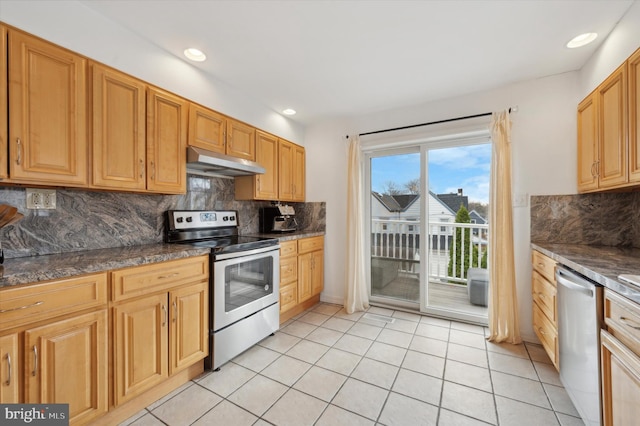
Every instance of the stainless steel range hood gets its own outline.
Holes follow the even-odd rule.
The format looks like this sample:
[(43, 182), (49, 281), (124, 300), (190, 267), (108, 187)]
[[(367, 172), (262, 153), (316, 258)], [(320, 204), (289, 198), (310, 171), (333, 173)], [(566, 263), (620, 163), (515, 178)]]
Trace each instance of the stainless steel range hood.
[(187, 173), (209, 176), (224, 176), (231, 177), (251, 175), (264, 174), (266, 170), (259, 164), (255, 162), (210, 151), (195, 147), (187, 147)]

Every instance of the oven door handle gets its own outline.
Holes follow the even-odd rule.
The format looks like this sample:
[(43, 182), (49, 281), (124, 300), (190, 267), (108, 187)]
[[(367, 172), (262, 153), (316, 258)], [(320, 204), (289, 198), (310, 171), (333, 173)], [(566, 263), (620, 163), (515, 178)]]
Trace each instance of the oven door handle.
[(229, 253), (215, 254), (215, 261), (235, 258), (248, 256), (256, 254), (265, 253), (273, 251), (278, 251), (280, 247), (279, 245), (270, 246), (266, 247)]

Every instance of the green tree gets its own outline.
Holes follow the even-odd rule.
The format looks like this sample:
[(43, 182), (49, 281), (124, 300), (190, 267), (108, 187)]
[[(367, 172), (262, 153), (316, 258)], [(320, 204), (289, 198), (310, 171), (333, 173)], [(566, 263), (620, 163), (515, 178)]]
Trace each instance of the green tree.
[[(471, 236), (471, 228), (462, 228), (456, 227), (455, 232), (455, 242), (450, 245), (449, 252), (448, 276), (461, 278), (469, 267), (472, 253), (471, 252), (469, 243)], [(462, 204), (456, 214), (455, 223), (470, 223), (470, 216), (468, 211)], [(474, 260), (474, 264), (477, 264), (478, 250), (474, 247), (473, 252)]]

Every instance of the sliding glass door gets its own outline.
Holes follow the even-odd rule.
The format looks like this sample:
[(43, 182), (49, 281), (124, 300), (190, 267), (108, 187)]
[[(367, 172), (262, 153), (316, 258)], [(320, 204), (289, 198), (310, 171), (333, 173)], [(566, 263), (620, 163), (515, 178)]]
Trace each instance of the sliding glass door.
[(489, 173), (490, 169), (491, 145), (486, 142), (482, 144), (465, 145), (459, 142), (435, 145), (423, 144), (396, 150), (372, 150), (365, 152), (366, 166), (366, 185), (369, 192), (367, 225), (369, 230), (370, 298), (372, 303), (405, 308), (457, 319), (486, 323), (488, 292), (487, 258)]

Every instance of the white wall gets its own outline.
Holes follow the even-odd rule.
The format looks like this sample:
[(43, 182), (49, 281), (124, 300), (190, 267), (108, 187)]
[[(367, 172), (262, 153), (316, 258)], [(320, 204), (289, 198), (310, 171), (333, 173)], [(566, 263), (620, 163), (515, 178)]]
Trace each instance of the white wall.
[[(313, 160), (308, 176), (323, 176), (318, 180), (311, 178), (307, 188), (309, 198), (327, 201), (327, 236), (326, 253), (332, 257), (327, 260), (325, 271), (325, 288), (322, 298), (327, 301), (341, 300), (344, 290), (345, 262), (345, 246), (344, 242), (346, 206), (346, 143), (344, 136), (349, 133), (359, 133), (393, 127), (505, 109), (517, 105), (519, 110), (512, 115), (513, 172), (514, 194), (567, 194), (576, 192), (576, 133), (577, 73), (573, 72), (507, 86), (493, 90), (407, 108), (345, 120), (323, 123), (309, 127), (305, 137), (309, 158)], [(536, 341), (532, 330), (531, 317), (530, 215), (528, 206), (514, 208), (514, 229), (517, 284), (522, 335), (528, 340)], [(335, 170), (330, 175), (326, 170)]]
[(75, 1), (30, 1), (0, 0), (0, 17), (1, 21), (110, 66), (220, 112), (297, 143), (303, 145), (304, 127), (285, 117), (242, 92), (200, 71), (197, 67), (141, 38), (136, 34)]

